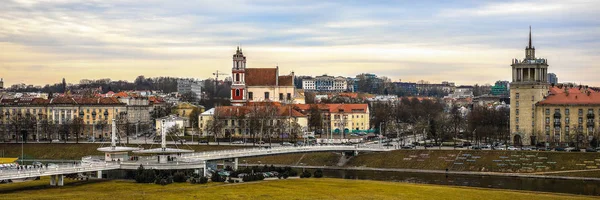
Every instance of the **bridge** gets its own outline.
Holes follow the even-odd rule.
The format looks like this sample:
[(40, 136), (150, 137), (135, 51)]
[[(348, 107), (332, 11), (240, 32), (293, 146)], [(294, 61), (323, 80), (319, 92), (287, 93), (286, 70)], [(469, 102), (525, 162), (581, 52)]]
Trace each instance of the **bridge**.
[(216, 164), (216, 161), (223, 160), (229, 160), (233, 169), (237, 170), (239, 158), (287, 154), (300, 153), (323, 152), (346, 152), (356, 154), (359, 152), (373, 152), (390, 151), (390, 149), (370, 148), (358, 145), (351, 146), (343, 145), (324, 145), (322, 146), (277, 147), (271, 148), (255, 148), (228, 150), (187, 153), (173, 153), (167, 156), (174, 159), (168, 162), (160, 162), (159, 156), (139, 156), (137, 160), (133, 161), (93, 161), (89, 156), (84, 158), (81, 162), (70, 164), (64, 164), (23, 169), (4, 169), (0, 170), (0, 180), (32, 178), (43, 176), (51, 176), (50, 184), (53, 185), (63, 186), (64, 174), (73, 174), (91, 172), (97, 172), (98, 179), (102, 177), (102, 171), (121, 169), (136, 170), (141, 164), (147, 169), (165, 170), (194, 169), (196, 173), (207, 175), (211, 164)]

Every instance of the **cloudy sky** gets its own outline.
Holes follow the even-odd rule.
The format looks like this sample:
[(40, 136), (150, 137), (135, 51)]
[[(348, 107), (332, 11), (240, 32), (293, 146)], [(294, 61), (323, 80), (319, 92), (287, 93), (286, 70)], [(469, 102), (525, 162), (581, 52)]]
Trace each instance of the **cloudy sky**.
[(280, 73), (296, 72), (301, 75), (318, 75), (322, 74), (352, 76), (366, 71), (396, 80), (411, 81), (426, 80), (433, 82), (448, 80), (458, 84), (493, 83), (497, 80), (510, 80), (511, 58), (523, 58), (530, 24), (533, 28), (533, 40), (537, 56), (547, 58), (550, 65), (549, 71), (558, 74), (559, 80), (600, 86), (598, 61), (600, 57), (600, 1), (590, 0), (524, 1), (387, 1), (333, 1), (315, 0), (287, 1), (263, 0), (244, 1), (232, 0), (181, 1), (97, 0), (1, 0), (0, 13), (0, 75), (8, 85), (22, 82), (39, 85), (58, 82), (64, 77), (68, 82), (77, 83), (81, 78), (95, 79), (108, 77), (114, 80), (132, 80), (138, 75), (207, 78), (216, 70), (228, 72), (231, 68), (231, 57), (240, 43), (251, 67), (269, 67), (280, 66)]

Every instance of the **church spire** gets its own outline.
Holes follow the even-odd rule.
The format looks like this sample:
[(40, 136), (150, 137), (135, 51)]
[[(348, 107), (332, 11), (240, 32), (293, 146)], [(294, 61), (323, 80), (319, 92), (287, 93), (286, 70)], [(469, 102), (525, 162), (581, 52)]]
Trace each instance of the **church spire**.
[(529, 37), (529, 48), (532, 48), (532, 41), (531, 30), (531, 26), (528, 28), (530, 28)]

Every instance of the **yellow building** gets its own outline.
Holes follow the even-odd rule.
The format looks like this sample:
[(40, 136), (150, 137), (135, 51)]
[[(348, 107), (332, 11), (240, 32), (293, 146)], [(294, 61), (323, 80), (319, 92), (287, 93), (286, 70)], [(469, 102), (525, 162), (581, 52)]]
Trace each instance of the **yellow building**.
[[(198, 109), (198, 113), (200, 113), (204, 112), (204, 107), (202, 106), (197, 106), (187, 102), (184, 102), (180, 103), (175, 107), (173, 109), (174, 114), (178, 115), (177, 116), (190, 118), (193, 110), (196, 109)], [(193, 116), (196, 117), (198, 116)]]
[(366, 132), (370, 127), (369, 109), (367, 104), (294, 104), (295, 108), (306, 114), (310, 113), (311, 106), (316, 106), (320, 111), (322, 115), (324, 129), (322, 133), (341, 133), (342, 131), (347, 134), (352, 132), (361, 131)]
[(535, 57), (535, 49), (532, 45), (530, 30), (529, 39), (529, 44), (526, 48), (526, 55), (524, 60), (513, 59), (512, 64), (512, 81), (510, 85), (510, 126), (511, 138), (516, 146), (533, 144), (536, 140), (534, 132), (536, 119), (535, 110), (535, 103), (542, 100), (547, 93), (549, 86), (547, 79), (547, 71), (548, 65), (545, 59)]
[(92, 136), (92, 133), (97, 138), (109, 137), (110, 133), (110, 129), (108, 125), (112, 124), (112, 119), (120, 119), (120, 117), (126, 117), (126, 104), (121, 102), (117, 98), (109, 97), (83, 98), (57, 97), (52, 99), (32, 98), (6, 99), (2, 99), (0, 105), (0, 110), (3, 133), (3, 138), (16, 139), (19, 135), (9, 126), (17, 121), (14, 120), (28, 119), (29, 124), (22, 127), (27, 133), (29, 139), (57, 139), (61, 135), (57, 133), (51, 133), (43, 130), (45, 124), (52, 124), (54, 129), (61, 125), (72, 123), (81, 118), (84, 125), (81, 131), (72, 130), (73, 134), (79, 134), (80, 139)]

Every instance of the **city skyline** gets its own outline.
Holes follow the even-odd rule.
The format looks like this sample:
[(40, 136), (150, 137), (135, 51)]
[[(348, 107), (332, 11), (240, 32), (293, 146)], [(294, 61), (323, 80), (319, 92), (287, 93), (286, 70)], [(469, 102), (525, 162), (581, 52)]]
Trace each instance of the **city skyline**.
[(99, 1), (85, 2), (65, 0), (44, 2), (8, 1), (0, 10), (0, 43), (4, 52), (0, 55), (0, 77), (4, 78), (5, 86), (23, 82), (28, 84), (41, 85), (60, 82), (63, 77), (70, 83), (76, 83), (81, 79), (94, 79), (107, 78), (132, 81), (138, 75), (149, 77), (164, 76), (210, 78), (216, 70), (227, 72), (231, 67), (231, 55), (235, 53), (236, 46), (241, 45), (251, 68), (280, 66), (280, 74), (286, 74), (293, 71), (298, 75), (327, 75), (354, 76), (361, 73), (374, 73), (394, 80), (411, 81), (426, 80), (432, 82), (451, 81), (460, 84), (492, 84), (497, 80), (511, 80), (511, 58), (525, 58), (523, 51), (527, 43), (529, 25), (533, 26), (533, 43), (539, 57), (548, 59), (549, 72), (557, 74), (562, 82), (573, 82), (599, 87), (600, 82), (593, 77), (599, 70), (593, 65), (599, 54), (597, 37), (600, 30), (596, 14), (600, 9), (600, 2), (582, 1), (454, 2), (417, 3), (413, 2), (371, 2), (367, 5), (355, 2), (287, 1), (283, 2), (261, 1), (250, 2), (231, 1), (226, 4), (214, 1), (176, 3), (126, 1), (112, 2)]

